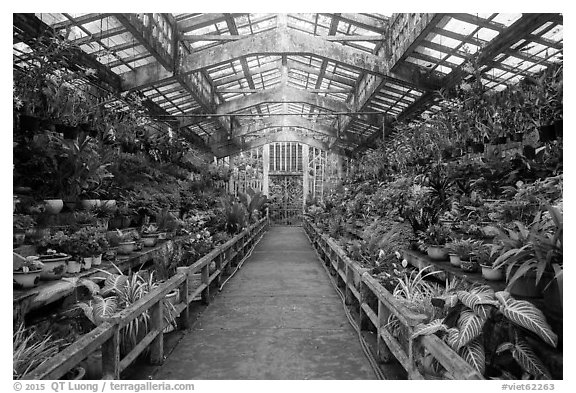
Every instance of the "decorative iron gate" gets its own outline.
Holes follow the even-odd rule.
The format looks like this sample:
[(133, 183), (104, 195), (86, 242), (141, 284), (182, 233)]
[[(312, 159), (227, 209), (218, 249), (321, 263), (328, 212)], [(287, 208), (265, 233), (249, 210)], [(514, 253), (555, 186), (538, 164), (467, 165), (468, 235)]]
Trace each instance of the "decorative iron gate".
[(302, 222), (303, 196), (303, 180), (302, 175), (271, 175), (269, 177), (269, 202), (270, 200), (269, 211), (270, 221), (272, 225), (279, 225), (300, 226)]

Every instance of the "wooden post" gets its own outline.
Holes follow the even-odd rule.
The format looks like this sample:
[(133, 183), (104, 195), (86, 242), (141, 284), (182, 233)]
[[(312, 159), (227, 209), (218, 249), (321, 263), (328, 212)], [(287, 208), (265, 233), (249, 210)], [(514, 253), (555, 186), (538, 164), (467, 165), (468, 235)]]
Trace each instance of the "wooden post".
[(358, 316), (358, 326), (361, 331), (366, 330), (368, 326), (369, 319), (362, 307), (362, 305), (366, 303), (366, 294), (368, 290), (361, 277), (360, 284), (359, 288), (360, 296)]
[(352, 267), (350, 265), (346, 265), (345, 270), (346, 273), (345, 302), (348, 306), (349, 305), (353, 304), (354, 296), (351, 290), (351, 286), (354, 286), (354, 282), (353, 271)]
[(218, 256), (215, 258), (215, 262), (216, 268), (220, 273), (218, 273), (218, 274), (214, 281), (215, 282), (217, 287), (220, 287), (221, 283), (223, 260), (223, 254), (221, 251)]
[(114, 333), (102, 346), (102, 370), (103, 374), (102, 379), (115, 380), (120, 380), (120, 340), (118, 324), (114, 324)]
[(180, 302), (184, 303), (185, 307), (179, 316), (178, 321), (178, 327), (182, 330), (190, 328), (189, 315), (189, 302), (190, 304), (189, 295), (189, 280), (190, 280), (188, 267), (177, 267), (177, 274), (185, 274), (186, 278), (180, 286), (179, 288)]
[(203, 304), (208, 305), (210, 302), (210, 298), (209, 277), (209, 264), (207, 264), (201, 268), (201, 280), (202, 284), (206, 284), (206, 288), (203, 290), (201, 295)]
[(150, 345), (150, 363), (156, 365), (162, 364), (164, 360), (163, 341), (164, 320), (163, 315), (164, 300), (160, 299), (156, 304), (151, 307), (150, 325), (152, 331), (157, 330), (159, 333), (155, 338)]
[(382, 338), (381, 331), (386, 328), (385, 326), (387, 325), (390, 313), (381, 300), (378, 300), (378, 315), (377, 338), (377, 353), (378, 359), (382, 362), (387, 363), (392, 359), (392, 354), (385, 342)]

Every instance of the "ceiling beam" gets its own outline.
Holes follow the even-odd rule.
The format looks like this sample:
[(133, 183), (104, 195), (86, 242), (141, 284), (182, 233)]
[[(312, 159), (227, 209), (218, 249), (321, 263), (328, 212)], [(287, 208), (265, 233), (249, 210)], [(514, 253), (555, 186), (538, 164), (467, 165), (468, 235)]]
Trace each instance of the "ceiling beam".
[[(182, 41), (197, 42), (209, 41), (214, 42), (228, 42), (242, 40), (250, 37), (253, 35), (223, 35), (208, 34), (204, 35), (182, 35)], [(329, 36), (316, 35), (314, 36), (329, 42), (367, 42), (382, 41), (388, 38), (384, 35), (351, 35)]]
[(254, 106), (266, 103), (305, 103), (309, 105), (326, 109), (335, 112), (347, 112), (350, 108), (343, 102), (328, 98), (303, 90), (290, 87), (281, 87), (264, 90), (258, 93), (252, 94), (245, 97), (226, 102), (218, 106), (216, 113), (221, 114), (225, 114), (232, 113), (247, 109)]
[(332, 137), (337, 138), (338, 134), (337, 130), (330, 126), (320, 123), (313, 122), (301, 116), (292, 116), (272, 115), (247, 124), (238, 129), (234, 129), (232, 135), (235, 137), (249, 135), (264, 129), (279, 127), (283, 128), (294, 127), (302, 128)]
[[(425, 90), (430, 87), (425, 85), (427, 81), (416, 78), (412, 75), (406, 78), (410, 73), (406, 75), (390, 72), (390, 65), (386, 58), (355, 49), (290, 29), (276, 29), (261, 34), (257, 34), (235, 42), (227, 43), (184, 57), (180, 73), (184, 74), (208, 68), (229, 62), (244, 56), (267, 55), (309, 55), (328, 59), (351, 68), (359, 70), (382, 77), (403, 80), (408, 83), (418, 85)], [(123, 81), (127, 88), (136, 88), (146, 84), (158, 82), (159, 78), (168, 77), (158, 74), (156, 64), (150, 64), (138, 68), (122, 75)]]
[(383, 33), (386, 29), (388, 25), (387, 21), (370, 17), (360, 14), (343, 13), (336, 16), (332, 14), (327, 14), (325, 13), (321, 15), (330, 17), (349, 23), (367, 30), (379, 32)]
[(229, 140), (229, 142), (212, 146), (213, 151), (218, 158), (229, 156), (240, 152), (253, 149), (269, 143), (280, 142), (294, 142), (301, 143), (326, 151), (332, 150), (338, 153), (339, 149), (334, 148), (330, 149), (328, 143), (322, 141), (314, 138), (305, 136), (297, 132), (291, 131), (284, 131), (251, 140), (247, 142), (236, 141), (233, 145)]
[[(224, 94), (226, 93), (231, 94), (243, 94), (258, 93), (266, 91), (266, 89), (238, 88), (223, 88), (218, 90), (218, 92)], [(351, 92), (351, 89), (341, 89), (335, 88), (319, 89), (313, 88), (311, 89), (305, 89), (304, 91), (312, 93), (329, 94), (347, 94)]]

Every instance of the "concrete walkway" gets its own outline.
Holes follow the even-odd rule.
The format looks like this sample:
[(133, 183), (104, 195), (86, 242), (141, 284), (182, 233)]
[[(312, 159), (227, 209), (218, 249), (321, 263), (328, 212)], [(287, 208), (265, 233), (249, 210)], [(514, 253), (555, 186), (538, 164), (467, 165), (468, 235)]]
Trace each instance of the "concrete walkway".
[(342, 305), (302, 228), (296, 227), (271, 227), (244, 265), (212, 302), (154, 375), (155, 379), (201, 380), (208, 379), (376, 379), (361, 349), (356, 333), (349, 324), (343, 310)]

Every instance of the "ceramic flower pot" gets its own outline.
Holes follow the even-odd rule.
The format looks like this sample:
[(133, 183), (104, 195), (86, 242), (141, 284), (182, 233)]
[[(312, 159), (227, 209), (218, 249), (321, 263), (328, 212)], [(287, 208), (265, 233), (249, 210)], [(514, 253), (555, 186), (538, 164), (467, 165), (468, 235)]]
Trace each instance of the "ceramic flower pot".
[(427, 253), (429, 257), (433, 260), (440, 261), (447, 260), (448, 258), (448, 253), (446, 249), (442, 246), (436, 245), (432, 245), (434, 246), (429, 246), (427, 249)]
[(25, 289), (32, 288), (38, 285), (42, 269), (31, 271), (26, 272), (18, 271), (13, 271), (13, 280), (16, 287), (21, 289)]
[(91, 256), (89, 257), (83, 257), (82, 270), (87, 270), (91, 269), (92, 265), (92, 258)]
[(80, 203), (81, 207), (86, 210), (91, 210), (99, 205), (102, 202), (98, 199), (83, 199), (85, 200), (81, 200)]
[(100, 254), (96, 256), (92, 256), (92, 266), (97, 266), (101, 265), (102, 261), (102, 254)]
[(119, 245), (118, 249), (118, 253), (125, 255), (127, 255), (135, 251), (136, 242), (134, 241), (126, 241), (124, 242), (120, 242)]
[(487, 280), (492, 281), (499, 281), (503, 280), (504, 276), (504, 273), (502, 269), (493, 269), (492, 266), (485, 265), (481, 265), (482, 272), (482, 276)]
[(67, 262), (72, 256), (65, 254), (62, 253), (58, 254), (53, 254), (43, 255), (39, 256), (40, 261), (45, 265), (40, 276), (42, 280), (57, 280), (61, 278), (67, 271)]
[(63, 209), (64, 203), (62, 199), (46, 199), (44, 200), (45, 206), (45, 211), (49, 214), (55, 215), (60, 213)]
[(76, 260), (72, 259), (70, 259), (67, 264), (67, 272), (72, 274), (77, 273), (79, 273), (81, 270), (82, 264)]
[(158, 237), (155, 235), (146, 235), (142, 238), (144, 246), (145, 247), (151, 247), (155, 246), (158, 240)]
[(450, 253), (449, 256), (451, 265), (458, 267), (460, 267), (461, 263), (461, 259), (459, 255)]

